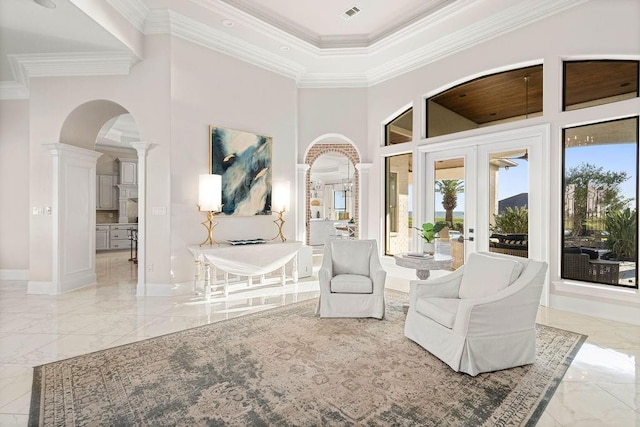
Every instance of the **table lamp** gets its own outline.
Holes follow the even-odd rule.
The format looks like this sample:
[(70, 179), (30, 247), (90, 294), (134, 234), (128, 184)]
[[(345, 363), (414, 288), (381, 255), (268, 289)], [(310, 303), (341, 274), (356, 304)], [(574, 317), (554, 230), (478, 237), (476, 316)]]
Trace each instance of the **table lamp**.
[(290, 200), (290, 185), (289, 181), (278, 181), (273, 184), (272, 201), (272, 212), (278, 213), (278, 218), (273, 221), (278, 227), (278, 234), (271, 240), (275, 240), (279, 236), (282, 242), (287, 241), (283, 233), (283, 226), (285, 222), (283, 216), (285, 212), (289, 210)]
[(222, 202), (222, 194), (221, 175), (209, 174), (201, 174), (199, 177), (199, 198), (198, 209), (203, 212), (207, 212), (207, 219), (201, 223), (207, 228), (208, 234), (208, 238), (199, 245), (202, 246), (206, 244), (212, 245), (215, 244), (219, 245), (213, 237), (213, 229), (218, 223), (212, 220), (214, 215), (221, 212)]

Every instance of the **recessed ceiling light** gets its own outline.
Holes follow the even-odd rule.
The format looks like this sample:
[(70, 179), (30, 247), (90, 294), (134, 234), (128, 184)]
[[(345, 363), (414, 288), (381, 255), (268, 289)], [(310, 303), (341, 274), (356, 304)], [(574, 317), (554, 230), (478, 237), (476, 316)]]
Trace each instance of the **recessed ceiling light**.
[(280, 48), (281, 51), (286, 52), (290, 51), (292, 49), (289, 46), (285, 45), (281, 45)]
[(228, 19), (225, 19), (221, 21), (224, 26), (230, 27), (234, 26), (234, 22)]
[(34, 0), (34, 2), (43, 7), (51, 9), (55, 9), (56, 7), (56, 3), (52, 0)]

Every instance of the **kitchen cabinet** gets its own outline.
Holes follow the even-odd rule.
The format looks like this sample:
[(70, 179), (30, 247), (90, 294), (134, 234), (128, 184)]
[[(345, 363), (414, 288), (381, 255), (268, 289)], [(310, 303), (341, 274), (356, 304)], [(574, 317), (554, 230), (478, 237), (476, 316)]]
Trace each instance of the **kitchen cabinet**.
[(128, 249), (131, 247), (130, 234), (133, 229), (137, 230), (138, 226), (137, 224), (102, 224), (100, 225), (96, 225), (96, 250), (111, 250)]
[(109, 249), (109, 226), (98, 225), (100, 226), (96, 226), (96, 250), (104, 250)]
[(126, 185), (137, 185), (137, 159), (127, 158), (117, 158), (116, 160), (119, 164), (119, 169), (120, 173), (119, 176), (120, 180), (119, 184)]
[(118, 176), (111, 174), (98, 174), (96, 177), (96, 210), (118, 210), (118, 199), (117, 186)]

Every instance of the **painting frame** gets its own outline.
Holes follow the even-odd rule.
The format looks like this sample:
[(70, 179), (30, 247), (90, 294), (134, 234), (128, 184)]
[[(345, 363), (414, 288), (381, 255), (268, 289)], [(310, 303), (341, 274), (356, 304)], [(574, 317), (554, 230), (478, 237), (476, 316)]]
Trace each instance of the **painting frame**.
[(273, 137), (242, 130), (209, 125), (209, 173), (222, 175), (222, 214), (232, 216), (271, 215), (272, 189), (272, 157)]

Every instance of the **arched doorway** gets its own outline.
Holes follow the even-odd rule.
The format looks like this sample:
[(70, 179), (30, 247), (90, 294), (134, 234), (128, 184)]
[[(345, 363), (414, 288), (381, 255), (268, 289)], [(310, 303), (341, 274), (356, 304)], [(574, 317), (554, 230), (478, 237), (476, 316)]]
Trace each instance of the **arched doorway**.
[[(116, 103), (108, 100), (94, 100), (82, 104), (69, 113), (62, 126), (58, 143), (46, 145), (53, 157), (54, 230), (53, 235), (53, 280), (55, 287), (55, 293), (61, 293), (96, 282), (95, 265), (96, 239), (96, 214), (98, 206), (96, 195), (98, 189), (97, 180), (97, 162), (102, 153), (96, 150), (102, 141), (109, 140), (119, 150), (128, 155), (122, 155), (122, 159), (128, 159), (132, 164), (137, 163), (141, 151), (134, 145), (145, 144), (139, 142), (139, 137), (118, 140), (107, 137), (104, 128), (106, 123), (115, 123), (115, 119), (128, 115), (127, 109)], [(112, 190), (117, 197), (124, 198), (118, 193), (121, 182), (119, 175), (114, 173)], [(132, 209), (131, 221), (145, 215), (136, 215), (136, 209)], [(128, 205), (120, 203), (113, 206), (116, 212), (122, 205), (126, 209)], [(136, 167), (131, 180), (139, 181)], [(139, 248), (144, 251), (143, 235), (138, 244)], [(130, 123), (137, 129), (135, 121), (131, 118)], [(134, 194), (127, 193), (125, 201), (129, 202), (129, 196)], [(116, 225), (122, 218), (114, 218)], [(124, 132), (117, 132), (122, 136)]]
[(360, 156), (354, 144), (343, 136), (331, 135), (316, 140), (309, 148), (305, 157), (305, 162), (309, 167), (305, 174), (305, 215), (306, 237), (306, 244), (310, 246), (311, 231), (312, 209), (311, 203), (313, 191), (311, 176), (311, 169), (316, 161), (323, 155), (331, 154), (335, 154), (343, 156), (347, 159), (349, 168), (353, 171), (352, 177), (353, 205), (353, 214), (349, 213), (349, 219), (353, 217), (353, 222), (350, 226), (355, 237), (359, 236), (360, 204), (360, 179), (359, 172), (355, 165), (360, 164)]

